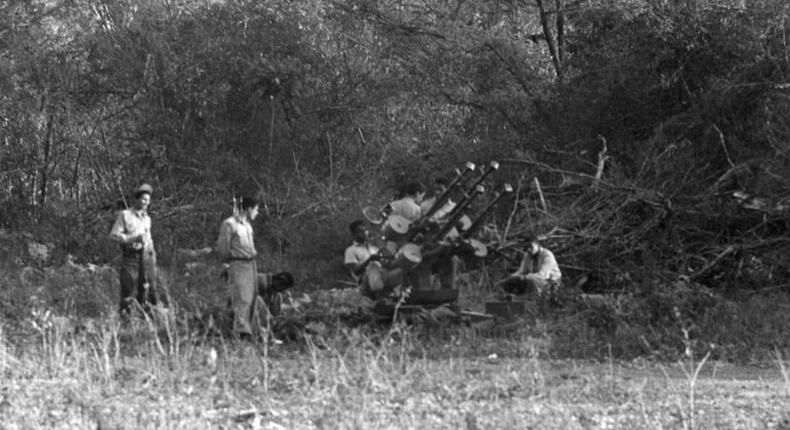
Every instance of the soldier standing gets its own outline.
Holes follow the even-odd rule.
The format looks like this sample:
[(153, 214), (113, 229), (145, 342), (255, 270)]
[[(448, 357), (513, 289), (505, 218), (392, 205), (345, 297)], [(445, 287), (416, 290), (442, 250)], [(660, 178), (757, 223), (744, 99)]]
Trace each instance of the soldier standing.
[(227, 265), (228, 281), (230, 288), (233, 317), (233, 332), (243, 340), (252, 340), (253, 328), (253, 322), (255, 318), (255, 303), (258, 287), (258, 278), (256, 257), (257, 253), (254, 242), (254, 235), (251, 223), (258, 217), (259, 205), (257, 201), (250, 197), (241, 197), (239, 212), (223, 221), (220, 228), (216, 251), (222, 261)]
[(128, 317), (132, 306), (132, 301), (136, 300), (146, 310), (157, 304), (156, 289), (156, 255), (151, 233), (151, 217), (146, 213), (151, 201), (152, 187), (148, 184), (142, 184), (135, 190), (133, 206), (120, 212), (110, 232), (110, 238), (120, 244), (122, 253), (122, 258), (119, 270), (121, 290), (121, 294), (119, 310), (122, 317)]

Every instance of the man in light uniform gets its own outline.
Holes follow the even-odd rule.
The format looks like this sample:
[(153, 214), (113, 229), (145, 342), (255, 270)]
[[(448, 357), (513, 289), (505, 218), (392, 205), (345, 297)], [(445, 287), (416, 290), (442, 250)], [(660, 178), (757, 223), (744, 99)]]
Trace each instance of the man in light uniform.
[[(389, 222), (393, 219), (399, 218), (408, 225), (420, 219), (422, 215), (420, 204), (425, 194), (423, 186), (418, 182), (411, 182), (404, 185), (400, 190), (402, 197), (389, 203), (385, 209), (388, 219), (383, 226), (387, 227)], [(387, 237), (387, 241), (384, 245), (385, 251), (388, 255), (394, 256), (405, 242), (403, 238), (397, 238)], [(385, 230), (385, 237), (387, 235)]]
[(384, 297), (403, 280), (402, 271), (398, 268), (386, 266), (382, 261), (379, 248), (369, 242), (369, 231), (363, 220), (355, 220), (348, 226), (354, 241), (344, 252), (344, 263), (360, 286), (362, 294), (372, 299)]
[(148, 184), (142, 184), (135, 190), (133, 206), (120, 212), (110, 232), (110, 238), (120, 244), (122, 254), (122, 258), (119, 270), (121, 290), (121, 294), (119, 310), (122, 317), (128, 317), (132, 307), (132, 303), (135, 299), (145, 310), (157, 304), (156, 287), (156, 255), (151, 233), (151, 217), (146, 213), (151, 201), (152, 187)]
[(221, 223), (216, 249), (219, 258), (227, 265), (228, 283), (230, 287), (231, 303), (233, 314), (233, 332), (243, 340), (253, 340), (253, 321), (255, 321), (255, 302), (258, 289), (257, 254), (254, 241), (254, 234), (251, 222), (257, 218), (259, 211), (259, 204), (255, 199), (248, 197), (241, 197), (239, 213), (230, 217)]
[[(422, 218), (422, 211), (420, 204), (425, 196), (425, 191), (422, 184), (416, 181), (404, 184), (400, 190), (401, 198), (391, 202), (388, 205), (388, 217), (401, 217), (409, 223), (414, 223)], [(417, 288), (430, 284), (430, 271), (420, 266), (416, 268), (405, 268), (403, 275), (406, 279), (404, 283)], [(386, 255), (397, 257), (398, 253), (406, 242), (404, 239), (400, 239), (392, 240), (388, 239), (384, 246)]]
[(546, 296), (556, 293), (555, 289), (561, 284), (561, 273), (554, 255), (551, 251), (543, 247), (536, 236), (528, 237), (529, 247), (523, 257), (519, 269), (501, 282), (506, 292), (514, 294), (522, 294), (534, 292), (539, 296)]
[(390, 215), (396, 215), (401, 216), (410, 222), (418, 221), (422, 214), (420, 204), (425, 195), (424, 187), (418, 182), (411, 182), (406, 184), (405, 184), (402, 190), (403, 197), (389, 203)]

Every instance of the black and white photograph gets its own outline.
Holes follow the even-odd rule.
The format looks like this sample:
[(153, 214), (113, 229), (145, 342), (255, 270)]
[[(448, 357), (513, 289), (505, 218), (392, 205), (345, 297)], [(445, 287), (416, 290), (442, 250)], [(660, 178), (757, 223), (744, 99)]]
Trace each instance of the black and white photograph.
[(0, 0), (0, 430), (75, 429), (436, 430), (790, 430), (790, 2), (786, 0)]

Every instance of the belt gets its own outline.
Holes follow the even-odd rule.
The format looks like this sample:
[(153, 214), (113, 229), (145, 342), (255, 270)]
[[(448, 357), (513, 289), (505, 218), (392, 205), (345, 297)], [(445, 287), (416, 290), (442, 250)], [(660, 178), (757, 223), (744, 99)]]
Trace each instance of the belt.
[(256, 260), (255, 259), (255, 257), (231, 257), (227, 260), (230, 261), (247, 261), (247, 262)]
[(143, 251), (142, 249), (138, 250), (130, 248), (122, 248), (122, 255), (125, 256), (129, 256), (134, 257), (142, 255)]

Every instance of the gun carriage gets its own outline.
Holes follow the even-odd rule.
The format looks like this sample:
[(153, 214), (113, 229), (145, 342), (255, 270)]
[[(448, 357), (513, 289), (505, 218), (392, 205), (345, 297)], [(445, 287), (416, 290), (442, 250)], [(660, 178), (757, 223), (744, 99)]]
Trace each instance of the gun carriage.
[[(466, 163), (463, 170), (456, 170), (456, 175), (446, 188), (417, 220), (411, 222), (404, 217), (391, 213), (387, 205), (379, 209), (369, 207), (364, 209), (363, 214), (369, 222), (381, 226), (381, 238), (388, 246), (382, 247), (382, 255), (378, 258), (394, 260), (395, 266), (404, 271), (403, 282), (387, 297), (377, 299), (374, 311), (379, 314), (390, 316), (396, 311), (405, 313), (443, 306), (460, 316), (464, 315), (481, 318), (491, 318), (492, 315), (461, 311), (458, 305), (459, 290), (454, 284), (454, 275), (450, 284), (435, 285), (436, 266), (452, 266), (457, 259), (464, 261), (467, 266), (475, 266), (483, 259), (496, 256), (479, 237), (488, 217), (502, 200), (514, 191), (508, 183), (497, 190), (482, 204), (476, 204), (487, 193), (486, 182), (499, 168), (498, 162), (492, 162), (485, 168), (479, 169), (472, 163)], [(453, 197), (458, 197), (457, 202), (453, 202)]]

